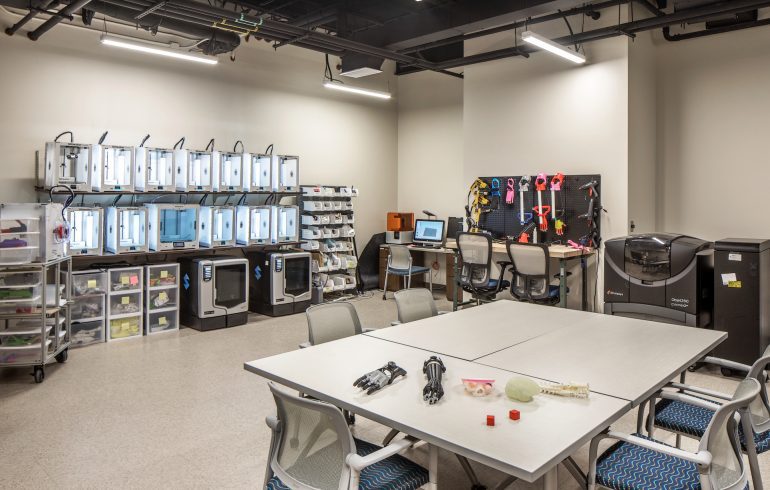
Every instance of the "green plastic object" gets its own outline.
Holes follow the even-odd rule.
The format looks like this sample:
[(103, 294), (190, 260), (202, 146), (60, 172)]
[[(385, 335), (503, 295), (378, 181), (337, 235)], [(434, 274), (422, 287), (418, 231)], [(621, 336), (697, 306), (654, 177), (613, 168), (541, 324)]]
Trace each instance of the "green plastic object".
[(507, 383), (505, 389), (505, 393), (510, 399), (522, 402), (529, 402), (533, 400), (533, 397), (541, 392), (540, 386), (529, 378), (517, 376), (510, 379)]

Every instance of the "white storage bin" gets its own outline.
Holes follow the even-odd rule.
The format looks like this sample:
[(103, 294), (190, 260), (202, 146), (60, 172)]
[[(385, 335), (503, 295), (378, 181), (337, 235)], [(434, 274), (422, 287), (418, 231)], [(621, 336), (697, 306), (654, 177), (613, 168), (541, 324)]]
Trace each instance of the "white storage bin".
[(324, 211), (324, 203), (320, 201), (303, 201), (303, 210), (306, 211), (315, 212)]
[(352, 227), (348, 225), (344, 225), (340, 230), (340, 235), (341, 237), (350, 238), (355, 236), (355, 229)]
[(327, 215), (329, 219), (329, 223), (332, 224), (343, 224), (344, 220), (343, 215), (340, 213), (336, 213), (331, 215)]
[(347, 275), (343, 276), (345, 283), (344, 289), (347, 290), (355, 289), (357, 285), (357, 282), (355, 276), (351, 275)]
[(307, 241), (306, 241), (301, 244), (301, 248), (306, 251), (315, 251), (320, 249), (320, 242), (316, 240), (309, 240)]
[(200, 216), (199, 243), (201, 247), (217, 248), (220, 247), (230, 247), (234, 245), (236, 240), (235, 232), (236, 222), (234, 206), (205, 206), (200, 208)]
[(109, 277), (110, 293), (121, 293), (133, 291), (137, 291), (141, 292), (143, 281), (143, 271), (141, 267), (133, 267), (127, 268), (113, 269), (109, 270)]
[[(44, 359), (43, 350), (43, 345), (40, 343), (20, 346), (6, 346), (0, 347), (0, 364), (10, 365), (17, 364), (42, 364)], [(46, 352), (49, 353), (53, 344), (52, 340), (48, 339), (45, 343)]]
[(130, 253), (144, 253), (148, 252), (147, 233), (147, 209), (143, 207), (110, 207), (105, 209), (105, 240), (104, 245), (105, 251), (113, 254)]
[(309, 226), (318, 226), (322, 224), (322, 220), (321, 219), (322, 215), (302, 215), (301, 220), (302, 225)]
[(103, 208), (71, 208), (67, 209), (68, 220), (70, 225), (70, 239), (68, 245), (69, 256), (97, 256), (102, 255), (102, 242), (104, 234), (102, 227), (104, 216)]
[(157, 191), (176, 192), (174, 157), (174, 151), (169, 149), (138, 147), (135, 150), (135, 161), (134, 184), (135, 190), (140, 191)]
[(71, 275), (71, 281), (72, 289), (71, 296), (74, 298), (82, 296), (88, 296), (93, 295), (106, 294), (109, 290), (107, 274), (101, 271), (73, 271)]
[(131, 317), (122, 317), (110, 319), (107, 331), (108, 335), (107, 340), (110, 341), (120, 340), (139, 337), (142, 335), (142, 317), (141, 314)]
[(330, 201), (332, 205), (332, 209), (336, 211), (339, 211), (343, 209), (343, 203), (340, 201)]
[(322, 238), (322, 233), (320, 229), (310, 227), (312, 228), (306, 228), (302, 230), (302, 238), (307, 239), (316, 240)]
[(199, 245), (198, 238), (198, 220), (199, 206), (186, 204), (155, 204), (151, 203), (145, 205), (148, 211), (148, 241), (149, 249), (153, 251), (160, 251), (176, 249), (197, 249)]
[(103, 319), (89, 322), (77, 322), (73, 321), (71, 325), (71, 347), (80, 347), (103, 342), (105, 341), (105, 323)]
[(66, 244), (69, 238), (69, 230), (62, 216), (63, 208), (62, 204), (54, 203), (41, 204), (33, 203), (9, 204), (0, 204), (0, 265), (16, 265), (37, 262), (46, 262), (63, 258), (67, 256)]
[(330, 238), (339, 238), (340, 236), (340, 229), (338, 228), (332, 228), (328, 229), (330, 233)]
[(11, 272), (0, 272), (0, 290), (7, 289), (25, 289), (37, 286), (38, 288), (42, 283), (42, 273), (38, 271), (15, 271)]
[(310, 197), (321, 197), (324, 193), (324, 188), (319, 186), (302, 186), (301, 189), (303, 196)]
[(322, 210), (325, 211), (333, 211), (334, 209), (334, 203), (330, 201), (325, 201), (321, 203), (322, 205)]
[(236, 213), (237, 224), (236, 235), (238, 244), (248, 246), (263, 244), (273, 243), (271, 234), (273, 230), (272, 222), (273, 212), (271, 206), (238, 206)]
[(329, 277), (333, 280), (333, 290), (336, 291), (341, 291), (345, 289), (346, 283), (344, 276), (338, 275), (334, 275)]
[(346, 215), (342, 215), (342, 223), (347, 224), (353, 224), (355, 223), (355, 219), (354, 215), (350, 214), (344, 214)]
[(91, 145), (72, 143), (49, 142), (45, 144), (43, 170), (45, 187), (50, 188), (57, 185), (65, 185), (76, 191), (91, 191)]
[(150, 335), (158, 333), (173, 331), (179, 330), (178, 315), (176, 312), (158, 312), (156, 313), (149, 313), (148, 318), (149, 320), (146, 326), (147, 331), (146, 334)]

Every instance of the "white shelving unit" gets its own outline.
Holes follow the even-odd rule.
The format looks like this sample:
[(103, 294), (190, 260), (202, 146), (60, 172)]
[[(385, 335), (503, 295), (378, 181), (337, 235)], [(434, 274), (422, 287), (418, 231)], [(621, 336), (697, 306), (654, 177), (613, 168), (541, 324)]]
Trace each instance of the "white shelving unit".
[(71, 327), (72, 347), (80, 347), (106, 341), (106, 299), (109, 290), (107, 273), (99, 270), (86, 270), (84, 271), (73, 271), (71, 280), (72, 284)]
[(300, 201), (301, 225), (301, 248), (312, 253), (313, 285), (322, 284), (324, 295), (335, 293), (349, 293), (355, 290), (357, 286), (356, 271), (358, 260), (355, 243), (355, 217), (353, 207), (353, 198), (358, 196), (358, 189), (347, 186), (302, 186)]
[(107, 299), (107, 342), (143, 336), (143, 284), (144, 267), (129, 267), (111, 269), (107, 271), (109, 287), (109, 293)]
[(151, 335), (164, 332), (179, 330), (179, 263), (170, 263), (150, 265), (145, 267), (145, 335)]

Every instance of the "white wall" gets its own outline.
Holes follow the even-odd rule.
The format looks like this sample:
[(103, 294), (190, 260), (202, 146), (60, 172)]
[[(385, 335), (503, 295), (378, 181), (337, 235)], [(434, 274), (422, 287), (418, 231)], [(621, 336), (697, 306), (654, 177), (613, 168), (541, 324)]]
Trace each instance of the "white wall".
[[(5, 117), (0, 120), (0, 147), (2, 151), (0, 189), (3, 201), (27, 201), (33, 199), (34, 151), (65, 129), (73, 130), (77, 142), (95, 142), (106, 129), (110, 131), (107, 143), (136, 145), (146, 133), (152, 133), (151, 145), (171, 146), (182, 136), (187, 136), (187, 147), (202, 148), (214, 137), (220, 149), (230, 149), (236, 140), (243, 140), (248, 151), (262, 151), (272, 142), (277, 153), (300, 155), (300, 183), (316, 184), (351, 184), (360, 188), (362, 198), (357, 200), (359, 244), (362, 248), (371, 235), (385, 228), (385, 213), (396, 206), (397, 121), (395, 101), (383, 101), (329, 91), (322, 87), (323, 55), (291, 46), (275, 52), (265, 43), (252, 42), (238, 49), (235, 64), (222, 55), (219, 65), (211, 67), (149, 56), (101, 46), (98, 34), (60, 25), (37, 42), (29, 41), (23, 33), (13, 37), (0, 36), (0, 99)], [(378, 88), (386, 89), (388, 79), (367, 81)], [(7, 16), (2, 19), (7, 26), (13, 19)]]
[(756, 28), (717, 36), (660, 45), (657, 50), (658, 66), (658, 121), (659, 197), (658, 216), (659, 228), (714, 240), (730, 236), (770, 238), (770, 223), (765, 214), (770, 207), (767, 133), (770, 121), (770, 50), (770, 28)]

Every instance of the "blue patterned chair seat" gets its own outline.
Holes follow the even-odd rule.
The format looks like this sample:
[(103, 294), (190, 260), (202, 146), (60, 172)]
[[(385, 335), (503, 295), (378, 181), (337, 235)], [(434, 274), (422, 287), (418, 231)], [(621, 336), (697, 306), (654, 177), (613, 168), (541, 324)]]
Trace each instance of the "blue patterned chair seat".
[[(415, 490), (429, 482), (429, 474), (427, 470), (415, 463), (399, 455), (395, 455), (365, 468), (361, 472), (359, 490)], [(354, 438), (357, 455), (366, 456), (380, 449), (382, 447)], [(275, 475), (268, 482), (266, 490), (291, 490)]]
[[(605, 451), (597, 461), (596, 476), (596, 483), (615, 490), (701, 490), (698, 468), (695, 464), (684, 460), (625, 442), (618, 442)], [(637, 434), (633, 434), (638, 437), (652, 441), (656, 440)]]
[[(691, 436), (700, 439), (705, 433), (707, 427), (710, 422), (714, 412), (706, 409), (688, 404), (684, 402), (664, 399), (656, 404), (655, 425), (662, 428)], [(770, 450), (770, 430), (760, 434), (753, 434), (758, 455)], [(739, 436), (743, 450), (746, 451), (746, 441), (742, 426), (739, 424)], [(702, 398), (701, 399), (718, 405), (718, 403), (708, 399)]]
[[(389, 268), (388, 271), (389, 274), (400, 276), (406, 276), (410, 275), (410, 269), (397, 269)], [(413, 275), (417, 274), (426, 273), (430, 271), (429, 267), (417, 266), (411, 266), (411, 274)]]

